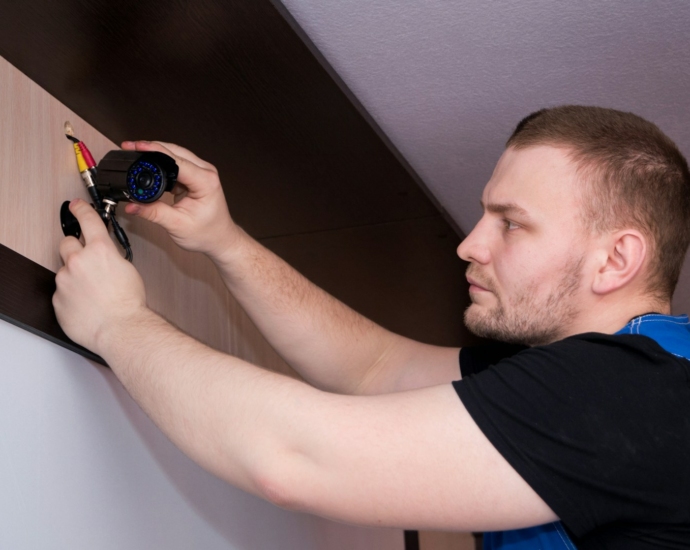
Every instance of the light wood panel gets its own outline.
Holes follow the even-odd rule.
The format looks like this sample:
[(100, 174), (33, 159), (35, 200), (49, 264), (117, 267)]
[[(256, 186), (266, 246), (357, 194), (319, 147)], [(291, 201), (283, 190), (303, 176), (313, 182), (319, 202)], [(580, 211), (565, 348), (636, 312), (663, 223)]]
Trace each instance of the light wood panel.
[[(88, 198), (77, 170), (72, 146), (64, 136), (64, 122), (70, 120), (77, 136), (85, 141), (97, 160), (117, 146), (0, 57), (0, 243), (55, 272), (62, 266), (57, 249), (62, 236), (59, 220), (59, 207), (63, 201), (77, 197)], [(139, 220), (130, 220), (124, 215), (119, 219), (129, 235), (134, 253), (134, 264), (145, 280), (149, 306), (193, 336), (217, 349), (233, 354), (260, 365), (285, 373), (293, 373), (268, 344), (226, 290), (213, 265), (203, 256), (186, 252), (178, 248), (160, 228)]]
[(115, 1), (111, 0), (26, 0), (3, 3), (0, 21), (0, 55), (113, 140), (148, 138), (176, 142), (193, 149), (218, 167), (237, 221), (254, 237), (285, 235), (413, 218), (436, 213), (419, 180), (365, 114), (322, 57), (316, 58), (308, 46), (308, 38), (284, 18), (288, 15), (276, 0), (199, 0), (191, 2), (160, 0)]

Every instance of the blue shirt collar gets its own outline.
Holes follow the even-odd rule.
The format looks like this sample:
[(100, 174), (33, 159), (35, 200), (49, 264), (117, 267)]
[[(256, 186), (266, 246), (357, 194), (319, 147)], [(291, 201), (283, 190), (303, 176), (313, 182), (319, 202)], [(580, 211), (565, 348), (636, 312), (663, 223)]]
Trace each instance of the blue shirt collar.
[(615, 334), (636, 334), (646, 336), (654, 340), (664, 349), (668, 352), (690, 360), (690, 321), (687, 315), (680, 315), (676, 316), (651, 313), (634, 318)]

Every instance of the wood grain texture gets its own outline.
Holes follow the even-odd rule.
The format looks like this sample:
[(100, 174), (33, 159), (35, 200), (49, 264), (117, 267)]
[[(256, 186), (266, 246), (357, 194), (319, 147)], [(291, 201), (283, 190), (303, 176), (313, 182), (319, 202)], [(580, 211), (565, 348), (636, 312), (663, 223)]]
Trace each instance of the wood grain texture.
[(402, 162), (344, 90), (305, 44), (306, 36), (299, 36), (269, 0), (202, 0), (191, 2), (160, 0), (119, 1), (103, 0), (27, 0), (4, 4), (0, 21), (0, 55), (77, 113), (111, 140), (136, 139), (160, 139), (183, 144), (218, 166), (230, 205), (238, 222), (256, 238), (318, 231), (414, 218), (438, 213), (422, 189), (420, 179)]
[[(85, 141), (97, 160), (117, 146), (4, 60), (0, 59), (0, 225), (0, 243), (55, 273), (62, 266), (57, 249), (62, 236), (59, 220), (59, 207), (63, 201), (77, 197), (88, 198), (77, 170), (73, 150), (63, 131), (65, 120), (71, 121), (77, 136)], [(134, 251), (134, 263), (145, 281), (149, 305), (183, 330), (208, 345), (277, 371), (295, 375), (265, 341), (225, 288), (213, 265), (203, 256), (186, 252), (178, 248), (162, 229), (138, 219), (130, 220), (123, 216), (119, 219), (128, 234)]]

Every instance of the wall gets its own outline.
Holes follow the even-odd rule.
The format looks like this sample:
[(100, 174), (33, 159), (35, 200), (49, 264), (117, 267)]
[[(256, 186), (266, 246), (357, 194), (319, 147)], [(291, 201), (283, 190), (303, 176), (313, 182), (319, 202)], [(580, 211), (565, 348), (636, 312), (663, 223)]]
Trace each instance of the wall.
[(108, 369), (92, 364), (84, 358), (0, 320), (0, 484), (0, 548), (17, 550), (132, 549), (295, 549), (402, 549), (401, 531), (355, 528), (303, 514), (289, 513), (219, 481), (185, 457), (156, 428), (133, 401)]
[[(110, 371), (6, 323), (0, 321), (0, 478), (1, 548), (260, 548), (403, 548), (401, 531), (362, 529), (283, 511), (237, 490), (208, 475), (182, 455), (153, 426), (122, 389)], [(2, 59), (0, 63), (0, 242), (55, 272), (60, 265), (57, 249), (61, 237), (58, 210), (62, 201), (78, 196), (86, 198), (71, 147), (63, 133), (63, 124), (68, 119), (97, 159), (116, 146)], [(268, 345), (224, 289), (211, 264), (203, 258), (177, 249), (163, 232), (138, 220), (133, 221), (121, 220), (128, 233), (135, 255), (134, 263), (145, 280), (150, 306), (192, 335), (214, 347), (288, 374), (291, 370)]]

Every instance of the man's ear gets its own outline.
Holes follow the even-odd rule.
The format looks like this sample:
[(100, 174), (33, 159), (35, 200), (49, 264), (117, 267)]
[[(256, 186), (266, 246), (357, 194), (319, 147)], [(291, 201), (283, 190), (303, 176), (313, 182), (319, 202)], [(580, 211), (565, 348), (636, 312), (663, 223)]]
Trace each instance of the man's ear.
[(593, 282), (592, 290), (597, 294), (607, 294), (625, 286), (633, 280), (642, 272), (648, 252), (647, 241), (643, 234), (633, 229), (625, 229), (609, 235), (602, 244), (600, 265)]

